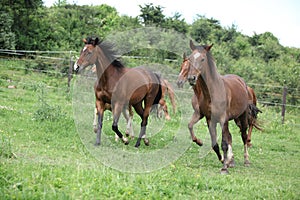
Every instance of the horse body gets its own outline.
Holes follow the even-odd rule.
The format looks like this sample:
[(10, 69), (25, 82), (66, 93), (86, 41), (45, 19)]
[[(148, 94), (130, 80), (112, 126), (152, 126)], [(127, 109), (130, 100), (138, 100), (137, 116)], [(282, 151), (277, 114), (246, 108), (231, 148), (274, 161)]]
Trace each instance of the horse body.
[[(204, 101), (205, 98), (202, 94), (200, 85), (206, 86), (205, 81), (201, 80), (198, 80), (203, 82), (201, 84), (197, 83), (195, 84), (199, 84), (197, 87), (193, 85), (194, 94), (192, 98), (192, 105), (194, 112), (188, 126), (191, 136), (192, 140), (200, 146), (204, 145), (203, 144), (201, 140), (196, 137), (193, 130), (193, 126), (200, 120), (205, 116), (211, 115), (209, 113), (210, 109), (206, 109), (210, 107), (209, 101)], [(249, 106), (254, 105), (253, 107), (257, 109), (257, 110), (248, 114), (248, 126), (249, 126), (247, 139), (247, 143), (248, 147), (252, 146), (251, 142), (251, 138), (253, 127), (254, 127), (259, 130), (261, 130), (261, 129), (256, 122), (257, 116), (257, 112), (261, 112), (256, 107), (257, 101), (257, 99), (254, 91), (251, 87), (247, 86), (248, 94), (248, 104)], [(183, 57), (183, 61), (181, 65), (180, 72), (177, 79), (177, 84), (179, 88), (182, 88), (184, 84), (187, 80), (190, 66), (190, 61), (184, 52)], [(238, 119), (235, 119), (235, 123), (240, 127), (240, 123)], [(226, 75), (225, 74), (224, 79), (226, 82), (226, 77), (232, 76), (236, 76), (234, 75)], [(207, 94), (207, 99), (209, 99), (211, 95)], [(208, 90), (205, 88), (204, 93)], [(199, 107), (201, 106), (202, 108)]]
[(105, 103), (110, 103), (112, 107), (113, 119), (112, 130), (123, 140), (124, 144), (128, 144), (128, 139), (122, 135), (118, 128), (118, 123), (121, 111), (123, 110), (125, 106), (132, 105), (137, 113), (142, 118), (140, 134), (135, 146), (138, 147), (142, 138), (147, 146), (149, 143), (148, 139), (145, 137), (147, 124), (151, 106), (158, 103), (161, 97), (161, 89), (159, 77), (149, 70), (143, 67), (133, 68), (127, 68), (120, 63), (113, 55), (112, 46), (103, 43), (97, 38), (94, 40), (89, 39), (89, 41), (85, 40), (85, 45), (77, 62), (78, 67), (78, 71), (80, 71), (89, 65), (95, 64), (100, 89), (97, 95), (99, 101), (96, 101), (96, 105), (98, 112), (98, 128), (96, 141), (96, 145), (100, 144), (102, 124), (103, 122), (103, 115)]
[[(239, 126), (244, 144), (244, 157), (246, 166), (250, 163), (247, 147), (247, 133), (246, 133), (248, 126), (248, 101), (248, 91), (247, 86), (243, 79), (236, 75), (228, 75), (222, 76), (218, 73), (214, 62), (209, 51), (212, 46), (195, 46), (191, 40), (190, 45), (192, 53), (189, 59), (191, 66), (188, 73), (188, 79), (193, 88), (198, 100), (200, 115), (196, 116), (200, 119), (205, 116), (211, 137), (212, 146), (218, 157), (223, 163), (223, 168), (221, 169), (221, 173), (228, 173), (228, 167), (234, 165), (234, 161), (232, 149), (232, 138), (228, 126), (228, 122), (234, 119)], [(223, 156), (222, 158), (217, 140), (216, 126), (218, 122), (221, 126), (222, 130), (222, 144)]]

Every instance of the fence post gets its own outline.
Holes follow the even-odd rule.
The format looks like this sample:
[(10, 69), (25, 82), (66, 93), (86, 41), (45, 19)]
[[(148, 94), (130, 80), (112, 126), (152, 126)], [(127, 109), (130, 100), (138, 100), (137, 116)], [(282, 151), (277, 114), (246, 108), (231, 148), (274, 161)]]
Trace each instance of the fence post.
[(71, 51), (70, 52), (70, 64), (68, 72), (68, 93), (70, 90), (70, 83), (72, 78), (73, 72), (73, 70), (74, 62), (72, 58)]
[(285, 113), (286, 107), (286, 102), (287, 88), (288, 87), (284, 86), (283, 91), (282, 107), (282, 111), (281, 115), (282, 119), (282, 124), (284, 124)]

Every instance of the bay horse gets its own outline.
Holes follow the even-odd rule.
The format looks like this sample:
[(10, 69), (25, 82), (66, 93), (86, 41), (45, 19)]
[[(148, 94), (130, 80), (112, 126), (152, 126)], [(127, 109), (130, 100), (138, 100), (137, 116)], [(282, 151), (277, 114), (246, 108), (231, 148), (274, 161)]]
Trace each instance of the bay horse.
[[(254, 127), (258, 130), (262, 130), (258, 123), (257, 122), (257, 113), (261, 111), (256, 107), (257, 103), (257, 99), (256, 95), (254, 91), (251, 87), (247, 86), (248, 94), (249, 106), (250, 106), (249, 110), (248, 119), (248, 125), (247, 144), (248, 147), (252, 147), (251, 141), (251, 137), (253, 128)], [(202, 146), (202, 141), (196, 137), (193, 130), (193, 126), (205, 116), (200, 112), (199, 107), (199, 105), (197, 97), (194, 92), (194, 94), (192, 98), (192, 106), (194, 110), (194, 112), (188, 126), (193, 142), (194, 142), (200, 146)], [(183, 60), (181, 65), (179, 74), (177, 80), (177, 87), (182, 88), (187, 79), (190, 66), (190, 62), (188, 57), (187, 57), (185, 53), (183, 55)], [(199, 95), (201, 95), (201, 88), (198, 88), (197, 93)], [(236, 122), (239, 127), (239, 123), (237, 120)], [(255, 107), (251, 106), (253, 104)]]
[[(175, 95), (171, 85), (166, 79), (160, 78), (161, 82), (162, 94), (160, 101), (159, 99), (159, 104), (153, 105), (159, 108), (157, 108), (157, 116), (161, 118), (161, 111), (163, 111), (166, 120), (170, 120), (171, 118), (169, 114), (167, 104), (165, 99), (165, 95), (168, 94), (173, 108), (173, 112), (175, 115), (176, 110)], [(132, 122), (133, 116), (132, 106), (129, 105), (128, 108), (124, 107), (122, 111), (122, 113), (125, 119), (127, 124), (126, 129), (126, 133), (125, 133), (127, 137), (129, 136), (132, 140), (134, 137)], [(101, 88), (98, 84), (97, 80), (94, 85), (94, 89), (96, 100), (96, 105), (98, 104), (97, 102), (100, 101), (101, 92)], [(94, 113), (94, 123), (93, 121), (94, 132), (97, 133), (98, 129), (98, 119), (97, 121), (98, 115), (98, 111), (97, 107), (96, 107)], [(111, 104), (107, 103), (105, 103), (104, 107), (104, 111), (107, 110), (112, 111)], [(119, 138), (117, 134), (115, 136), (115, 141), (118, 141)]]
[[(130, 138), (134, 138), (133, 128), (132, 123), (133, 114), (131, 106), (128, 106), (128, 109), (124, 108), (122, 111), (122, 113), (124, 117), (126, 120), (127, 125), (126, 128), (126, 135), (127, 137), (130, 136)], [(94, 84), (94, 92), (96, 101), (96, 105), (94, 110), (94, 114), (93, 127), (95, 133), (97, 133), (98, 127), (98, 118), (97, 101), (99, 101), (98, 93), (99, 94), (101, 94), (101, 87), (98, 86), (98, 81), (96, 80)], [(108, 110), (111, 111), (111, 104), (107, 103), (105, 103), (104, 106), (104, 111)], [(93, 65), (90, 71), (93, 73), (97, 72), (96, 71), (96, 67), (97, 66)], [(77, 60), (74, 64), (73, 68), (75, 72), (77, 69)], [(117, 134), (115, 134), (115, 139), (117, 142), (119, 138)]]
[(160, 79), (155, 73), (145, 67), (126, 68), (118, 58), (112, 44), (101, 41), (97, 36), (95, 39), (89, 38), (83, 40), (85, 44), (83, 49), (81, 51), (80, 56), (77, 62), (77, 67), (76, 71), (80, 72), (87, 66), (95, 64), (96, 66), (98, 85), (100, 87), (99, 100), (96, 104), (98, 112), (98, 127), (96, 139), (96, 145), (100, 145), (101, 141), (101, 134), (102, 128), (104, 107), (105, 103), (111, 104), (113, 116), (112, 130), (119, 136), (126, 145), (129, 143), (127, 138), (123, 136), (118, 127), (118, 123), (120, 114), (125, 107), (132, 105), (142, 121), (141, 124), (140, 134), (134, 147), (139, 147), (141, 139), (143, 138), (145, 145), (149, 145), (149, 141), (146, 137), (146, 128), (151, 106), (158, 103), (161, 98), (162, 93)]
[[(247, 141), (248, 115), (249, 111), (249, 102), (247, 86), (243, 79), (236, 75), (230, 74), (222, 76), (218, 73), (216, 65), (210, 51), (213, 45), (206, 45), (196, 46), (190, 39), (190, 47), (193, 53), (189, 56), (190, 66), (188, 76), (189, 83), (193, 86), (194, 92), (198, 100), (199, 109), (206, 118), (211, 139), (212, 147), (219, 159), (223, 164), (221, 171), (222, 174), (228, 174), (228, 167), (234, 166), (234, 161), (232, 149), (232, 137), (229, 129), (228, 122), (231, 120), (235, 120), (240, 129), (244, 147), (244, 163), (247, 167), (250, 165)], [(221, 145), (223, 153), (223, 157), (221, 154), (217, 141), (217, 136), (216, 127), (218, 122), (220, 124), (222, 131), (222, 141)]]

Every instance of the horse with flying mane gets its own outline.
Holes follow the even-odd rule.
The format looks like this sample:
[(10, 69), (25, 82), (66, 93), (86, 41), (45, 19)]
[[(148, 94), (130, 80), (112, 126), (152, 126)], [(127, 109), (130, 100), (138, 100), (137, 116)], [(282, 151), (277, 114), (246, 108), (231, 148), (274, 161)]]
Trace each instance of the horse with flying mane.
[(135, 110), (142, 120), (140, 134), (135, 146), (139, 148), (141, 139), (143, 138), (146, 145), (149, 145), (149, 141), (146, 137), (146, 128), (151, 107), (153, 105), (158, 103), (162, 96), (161, 81), (158, 75), (145, 67), (139, 66), (141, 67), (129, 68), (125, 67), (118, 59), (112, 44), (102, 41), (97, 38), (94, 39), (88, 38), (84, 40), (85, 45), (80, 54), (80, 56), (77, 62), (78, 67), (77, 70), (79, 72), (89, 65), (96, 64), (96, 69), (98, 84), (100, 91), (98, 95), (99, 99), (96, 103), (98, 114), (98, 127), (96, 141), (96, 145), (100, 145), (101, 141), (101, 134), (102, 128), (104, 107), (105, 103), (110, 103), (112, 108), (113, 118), (112, 130), (119, 136), (125, 144), (128, 144), (128, 140), (121, 132), (118, 127), (118, 123), (121, 111), (125, 107), (130, 105), (134, 107)]

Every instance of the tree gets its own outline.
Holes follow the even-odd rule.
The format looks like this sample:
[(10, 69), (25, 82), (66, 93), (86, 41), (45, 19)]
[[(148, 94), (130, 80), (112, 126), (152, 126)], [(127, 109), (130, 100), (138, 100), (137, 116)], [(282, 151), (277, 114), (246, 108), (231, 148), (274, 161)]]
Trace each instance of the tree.
[(219, 41), (220, 39), (221, 34), (218, 33), (221, 31), (222, 31), (222, 27), (220, 25), (219, 21), (212, 18), (210, 19), (203, 17), (205, 16), (198, 15), (199, 19), (198, 19), (192, 24), (191, 33), (190, 32), (191, 35), (197, 42), (202, 43), (213, 43)]
[(13, 20), (13, 24), (11, 28), (12, 31), (15, 35), (16, 42), (14, 43), (16, 44), (15, 48), (18, 49), (32, 49), (31, 44), (31, 40), (29, 36), (29, 33), (33, 32), (35, 27), (33, 27), (31, 23), (32, 21), (32, 17), (33, 13), (35, 13), (38, 8), (42, 7), (44, 1), (40, 0), (17, 0), (13, 1), (7, 0), (2, 0), (1, 5), (2, 3), (2, 8), (9, 7), (10, 9), (10, 15)]
[(265, 33), (257, 35), (258, 34), (254, 34), (254, 36), (249, 40), (250, 42), (254, 47), (254, 56), (257, 56), (261, 58), (266, 62), (268, 63), (270, 60), (274, 59), (274, 60), (278, 59), (280, 55), (282, 50), (282, 46), (279, 44), (279, 40), (271, 33), (269, 32), (265, 32)]
[(186, 34), (188, 31), (188, 25), (185, 21), (184, 19), (179, 19), (181, 18), (181, 14), (177, 13), (175, 13), (173, 17), (166, 18), (163, 24), (162, 25), (163, 27), (168, 29), (172, 29), (180, 33)]
[(13, 23), (13, 17), (11, 13), (12, 13), (9, 7), (4, 8), (4, 6), (1, 6), (0, 13), (0, 20), (1, 18), (0, 25), (0, 44), (1, 48), (6, 49), (15, 49), (16, 44), (15, 41), (15, 34), (12, 29)]
[(165, 19), (164, 19), (165, 17), (163, 13), (163, 8), (160, 6), (154, 6), (153, 3), (149, 3), (151, 4), (146, 4), (143, 6), (139, 5), (141, 13), (139, 16), (142, 20), (142, 23), (147, 26), (152, 25), (156, 26), (160, 26), (164, 23)]

